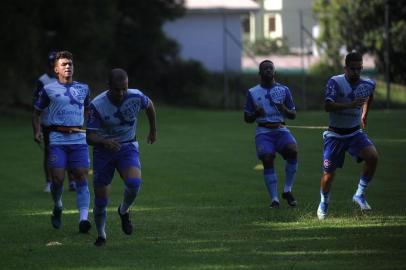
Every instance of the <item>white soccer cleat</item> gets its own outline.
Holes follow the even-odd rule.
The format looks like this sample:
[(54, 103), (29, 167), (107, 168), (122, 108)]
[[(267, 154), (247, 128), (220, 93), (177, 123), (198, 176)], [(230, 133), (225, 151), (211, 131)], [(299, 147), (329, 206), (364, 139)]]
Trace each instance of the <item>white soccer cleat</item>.
[(326, 219), (326, 218), (328, 214), (328, 205), (329, 204), (325, 203), (320, 202), (320, 203), (317, 210), (317, 216), (319, 220), (322, 220)]
[(372, 210), (372, 209), (366, 200), (364, 196), (365, 195), (359, 195), (361, 196), (354, 195), (353, 198), (353, 202), (359, 205), (361, 209), (362, 210), (363, 210), (367, 211)]
[(49, 182), (47, 182), (45, 186), (43, 191), (47, 193), (50, 193), (51, 191), (51, 183)]

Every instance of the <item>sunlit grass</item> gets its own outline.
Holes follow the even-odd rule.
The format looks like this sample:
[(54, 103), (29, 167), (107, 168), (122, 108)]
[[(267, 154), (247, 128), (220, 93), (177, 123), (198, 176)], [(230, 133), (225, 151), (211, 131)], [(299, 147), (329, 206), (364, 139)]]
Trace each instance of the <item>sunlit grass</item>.
[[(135, 229), (131, 237), (122, 233), (117, 208), (122, 199), (123, 183), (117, 175), (113, 181), (107, 212), (107, 245), (100, 250), (93, 246), (96, 235), (91, 209), (89, 216), (94, 225), (89, 234), (79, 234), (78, 229), (78, 214), (76, 208), (76, 193), (65, 191), (63, 197), (64, 209), (62, 218), (63, 226), (58, 230), (53, 229), (50, 223), (52, 200), (50, 195), (42, 192), (43, 183), (39, 149), (31, 140), (32, 135), (28, 118), (2, 119), (0, 176), (2, 180), (1, 196), (0, 249), (1, 269), (66, 270), (189, 269), (270, 269), (274, 270), (301, 269), (334, 269), (365, 270), (404, 269), (404, 259), (406, 255), (406, 182), (403, 175), (406, 131), (406, 111), (372, 111), (369, 116), (367, 133), (376, 145), (380, 155), (378, 170), (368, 190), (368, 200), (374, 210), (363, 214), (351, 201), (361, 168), (347, 156), (344, 169), (338, 171), (333, 187), (329, 216), (326, 220), (318, 221), (316, 214), (319, 196), (322, 139), (321, 134), (326, 124), (327, 115), (323, 112), (298, 112), (298, 119), (288, 123), (299, 144), (299, 169), (293, 191), (299, 205), (292, 209), (282, 199), (280, 209), (270, 209), (261, 171), (253, 169), (258, 164), (254, 144), (254, 126), (243, 123), (241, 112), (186, 110), (158, 106), (158, 142), (152, 146), (145, 143), (147, 131), (146, 119), (142, 118), (138, 130), (143, 176), (142, 190), (131, 215)], [(284, 161), (278, 156), (275, 161), (280, 193), (283, 187)], [(92, 177), (88, 179), (92, 191)]]

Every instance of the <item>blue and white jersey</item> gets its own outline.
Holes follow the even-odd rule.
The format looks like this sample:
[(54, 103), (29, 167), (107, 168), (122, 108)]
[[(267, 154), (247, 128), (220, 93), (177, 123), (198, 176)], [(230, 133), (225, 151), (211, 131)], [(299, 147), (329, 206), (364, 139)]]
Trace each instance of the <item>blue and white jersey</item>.
[[(55, 76), (51, 76), (46, 73), (44, 73), (44, 74), (40, 76), (37, 82), (37, 87), (34, 91), (33, 96), (33, 104), (35, 104), (39, 98), (40, 93), (45, 85), (47, 85), (56, 81), (56, 77)], [(49, 112), (48, 108), (46, 108), (42, 111), (41, 118), (41, 124), (45, 126), (49, 126)]]
[[(295, 107), (291, 93), (288, 87), (279, 83), (275, 83), (270, 89), (263, 88), (260, 84), (250, 89), (247, 94), (246, 101), (244, 108), (244, 111), (251, 114), (255, 112), (257, 108), (262, 108), (266, 114), (255, 119), (257, 123), (278, 122), (284, 122), (284, 117), (282, 113), (277, 109), (276, 103), (283, 104), (290, 110), (295, 110)], [(258, 126), (256, 129), (256, 134), (270, 132), (271, 130), (267, 128)]]
[[(325, 92), (325, 101), (330, 101), (340, 103), (348, 103), (352, 102), (355, 98), (366, 98), (372, 95), (375, 89), (375, 82), (369, 79), (361, 77), (359, 81), (356, 85), (350, 85), (346, 79), (344, 73), (330, 78), (327, 84)], [(350, 109), (346, 109), (329, 113), (329, 126), (340, 128), (352, 128), (360, 125), (362, 112), (362, 108), (352, 108)]]
[(149, 98), (137, 89), (128, 89), (127, 93), (120, 104), (116, 105), (112, 102), (107, 94), (109, 91), (105, 91), (93, 99), (90, 106), (87, 127), (88, 130), (96, 131), (96, 134), (107, 139), (114, 139), (119, 142), (127, 142), (133, 140), (136, 135), (136, 131), (138, 115), (141, 110), (147, 108), (150, 102)]
[[(84, 122), (84, 109), (88, 107), (90, 102), (90, 93), (88, 85), (74, 81), (74, 82), (67, 84), (63, 84), (58, 81), (44, 86), (43, 90), (40, 93), (40, 95), (34, 106), (37, 110), (44, 111), (45, 109), (49, 109), (49, 125), (64, 126), (82, 126)], [(50, 132), (50, 144), (86, 144), (85, 133), (71, 133), (71, 134), (56, 132)]]

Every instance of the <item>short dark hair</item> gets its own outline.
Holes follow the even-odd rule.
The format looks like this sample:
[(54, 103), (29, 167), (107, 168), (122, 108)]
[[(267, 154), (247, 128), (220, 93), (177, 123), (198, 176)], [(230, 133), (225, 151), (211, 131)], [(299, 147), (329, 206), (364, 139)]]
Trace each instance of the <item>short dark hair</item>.
[(348, 66), (350, 62), (358, 62), (362, 61), (362, 56), (359, 52), (355, 51), (348, 53), (345, 58), (345, 66)]
[(266, 60), (261, 61), (259, 65), (259, 69), (261, 69), (261, 66), (265, 63), (271, 63), (274, 67), (274, 63), (270, 60), (268, 59), (264, 59)]
[(112, 81), (123, 81), (127, 79), (128, 79), (128, 75), (126, 71), (123, 69), (119, 68), (115, 68), (110, 71), (108, 83), (110, 84), (114, 82)]
[(58, 51), (55, 56), (55, 61), (59, 60), (60, 59), (68, 59), (73, 60), (73, 54), (71, 52), (64, 50), (66, 51)]

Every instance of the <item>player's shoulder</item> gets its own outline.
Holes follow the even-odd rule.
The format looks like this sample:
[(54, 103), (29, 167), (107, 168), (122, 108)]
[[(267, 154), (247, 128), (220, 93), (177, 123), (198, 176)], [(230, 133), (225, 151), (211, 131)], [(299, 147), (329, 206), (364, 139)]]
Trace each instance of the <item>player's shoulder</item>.
[(273, 86), (272, 88), (276, 88), (280, 89), (289, 90), (289, 87), (288, 86), (278, 82), (276, 82)]
[(95, 105), (99, 104), (103, 102), (104, 102), (107, 97), (107, 93), (108, 91), (106, 90), (102, 92), (92, 99), (91, 103)]
[(345, 81), (346, 80), (345, 78), (345, 74), (338, 74), (340, 75), (335, 75), (330, 77), (329, 80), (329, 82), (333, 82), (340, 83)]
[(259, 91), (263, 89), (259, 83), (258, 85), (256, 85), (248, 89), (249, 94), (250, 93), (253, 93), (257, 91)]
[(88, 84), (82, 82), (74, 81), (73, 80), (72, 85), (76, 87), (89, 89), (89, 88)]
[(129, 95), (144, 95), (144, 94), (141, 90), (133, 88), (129, 88), (127, 91)]
[(375, 88), (376, 84), (377, 83), (373, 80), (367, 77), (361, 77), (360, 80), (361, 83), (364, 84), (368, 85), (374, 88)]

